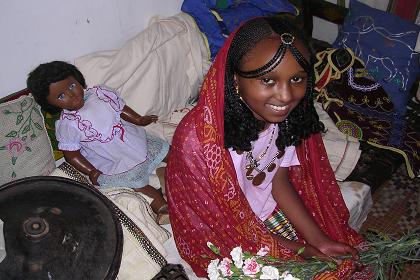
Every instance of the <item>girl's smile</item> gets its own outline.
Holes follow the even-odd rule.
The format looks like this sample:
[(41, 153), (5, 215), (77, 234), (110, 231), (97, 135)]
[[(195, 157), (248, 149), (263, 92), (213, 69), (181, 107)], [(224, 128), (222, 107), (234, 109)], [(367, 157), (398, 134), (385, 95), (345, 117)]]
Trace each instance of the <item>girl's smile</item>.
[(70, 110), (71, 111), (78, 110), (84, 106), (84, 90), (80, 83), (73, 77), (71, 76), (63, 80), (50, 84), (49, 89), (49, 94), (46, 100), (52, 105), (58, 107), (62, 109)]
[[(299, 103), (303, 98), (306, 92), (308, 75), (295, 59), (291, 52), (287, 50), (283, 58), (277, 66), (271, 71), (260, 77), (250, 78), (246, 78), (236, 74), (235, 78), (238, 84), (240, 96), (253, 113), (256, 118), (271, 123), (278, 123), (284, 121), (290, 113)], [(243, 58), (240, 67), (240, 71), (251, 71), (260, 68), (273, 58), (281, 43), (281, 38), (279, 36), (267, 38), (261, 41)], [(296, 46), (307, 60), (309, 55), (303, 46), (297, 41)]]

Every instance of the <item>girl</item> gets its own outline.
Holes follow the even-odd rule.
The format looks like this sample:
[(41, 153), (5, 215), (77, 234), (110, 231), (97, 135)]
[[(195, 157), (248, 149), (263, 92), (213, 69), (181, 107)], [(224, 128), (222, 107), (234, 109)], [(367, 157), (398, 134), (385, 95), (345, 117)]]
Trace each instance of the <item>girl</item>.
[(56, 134), (59, 149), (63, 151), (65, 159), (78, 170), (89, 177), (92, 183), (104, 187), (121, 186), (130, 187), (152, 198), (151, 207), (158, 216), (160, 223), (167, 222), (167, 204), (160, 192), (148, 184), (149, 175), (166, 156), (168, 151), (168, 144), (162, 140), (148, 135), (142, 127), (158, 120), (157, 115), (141, 116), (124, 103), (116, 92), (101, 86), (86, 88), (85, 80), (81, 72), (73, 65), (60, 61), (54, 61), (49, 63), (41, 64), (28, 75), (27, 84), (37, 102), (45, 112), (54, 113), (61, 112), (60, 117), (56, 122)]
[[(170, 215), (175, 240), (181, 255), (191, 266), (198, 276), (205, 276), (207, 266), (213, 254), (205, 244), (210, 241), (220, 249), (222, 255), (228, 256), (232, 248), (240, 245), (244, 251), (255, 253), (263, 246), (269, 246), (271, 256), (286, 259), (309, 258), (315, 256), (324, 260), (333, 260), (335, 256), (352, 255), (353, 261), (337, 262), (341, 265), (335, 273), (345, 280), (354, 272), (354, 260), (358, 258), (355, 246), (363, 242), (362, 238), (348, 226), (348, 212), (328, 161), (319, 132), (323, 129), (312, 103), (312, 72), (311, 57), (304, 40), (295, 29), (277, 17), (251, 19), (229, 37), (208, 73), (202, 87), (199, 103), (180, 123), (175, 133), (167, 167), (166, 182)], [(359, 279), (371, 277), (367, 271), (357, 272)], [(305, 248), (302, 255), (295, 255), (301, 247)], [(208, 254), (210, 258), (202, 258)]]

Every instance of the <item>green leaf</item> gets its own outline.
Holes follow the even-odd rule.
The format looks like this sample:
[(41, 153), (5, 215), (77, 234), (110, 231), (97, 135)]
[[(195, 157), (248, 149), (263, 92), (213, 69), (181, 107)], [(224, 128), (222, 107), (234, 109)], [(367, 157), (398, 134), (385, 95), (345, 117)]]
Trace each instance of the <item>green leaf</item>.
[(277, 259), (271, 256), (266, 256), (266, 258), (267, 260), (272, 262), (277, 261)]
[(0, 146), (0, 150), (6, 150), (6, 146)]
[(12, 165), (15, 165), (17, 160), (17, 157), (12, 157)]
[(22, 114), (19, 114), (17, 117), (16, 121), (16, 125), (19, 125), (22, 121), (24, 119)]
[(41, 125), (39, 123), (35, 122), (34, 123), (34, 124), (37, 129), (42, 130), (43, 129)]
[(12, 113), (8, 110), (4, 110), (3, 113), (6, 114), (6, 115)]
[(16, 178), (16, 174), (13, 170), (12, 174), (12, 178)]
[(328, 267), (332, 270), (335, 270), (336, 268), (336, 264), (333, 262), (327, 262)]
[(30, 147), (25, 147), (25, 150), (29, 152), (31, 152), (32, 151)]
[(215, 254), (220, 255), (220, 251), (219, 248), (217, 248), (214, 244), (210, 243), (209, 242), (208, 246)]
[(15, 137), (18, 135), (17, 131), (13, 131), (15, 130), (11, 131), (5, 136), (8, 137), (12, 137), (10, 138)]
[(26, 134), (30, 129), (30, 125), (26, 125), (23, 130), (22, 133), (22, 134)]
[(299, 249), (297, 253), (297, 255), (300, 255), (304, 252), (305, 248), (306, 247), (303, 247), (299, 248)]
[(22, 101), (24, 102), (21, 103), (21, 108), (25, 107), (27, 103), (27, 100), (26, 99)]

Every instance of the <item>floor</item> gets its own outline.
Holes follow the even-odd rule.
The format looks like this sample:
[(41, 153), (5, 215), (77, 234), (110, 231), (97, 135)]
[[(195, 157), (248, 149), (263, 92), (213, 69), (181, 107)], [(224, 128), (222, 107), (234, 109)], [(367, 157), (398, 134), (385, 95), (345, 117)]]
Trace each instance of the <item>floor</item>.
[[(378, 230), (390, 236), (398, 237), (412, 229), (420, 226), (420, 213), (417, 209), (417, 202), (419, 198), (420, 184), (420, 178), (410, 179), (406, 174), (404, 164), (392, 175), (391, 180), (388, 180), (375, 190), (372, 196), (374, 204), (372, 209), (367, 219), (362, 228), (361, 233), (365, 232), (369, 229)], [(406, 265), (402, 274), (398, 279), (403, 280), (416, 280), (420, 279), (420, 262), (410, 265)]]

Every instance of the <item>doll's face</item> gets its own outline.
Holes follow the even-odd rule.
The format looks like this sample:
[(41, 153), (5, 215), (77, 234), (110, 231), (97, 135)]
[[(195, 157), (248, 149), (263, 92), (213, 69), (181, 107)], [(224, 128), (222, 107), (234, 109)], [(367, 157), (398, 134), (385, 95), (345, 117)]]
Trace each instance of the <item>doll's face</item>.
[[(287, 117), (303, 98), (306, 92), (308, 79), (308, 75), (295, 59), (290, 51), (287, 50), (281, 62), (270, 72), (260, 77), (252, 78), (245, 78), (235, 74), (235, 79), (239, 87), (239, 93), (243, 100), (251, 110), (257, 119), (270, 123), (278, 123), (284, 121)], [(251, 71), (257, 69), (266, 64), (271, 60), (277, 51), (281, 43), (280, 37), (271, 37), (258, 42), (253, 49), (248, 52), (241, 61), (240, 71)], [(296, 40), (294, 44), (301, 54), (309, 61), (309, 54), (303, 44)]]
[(70, 76), (63, 80), (50, 84), (49, 89), (49, 94), (47, 98), (48, 103), (54, 106), (62, 109), (66, 109), (71, 111), (78, 110), (83, 107), (84, 103), (84, 89), (74, 77)]

